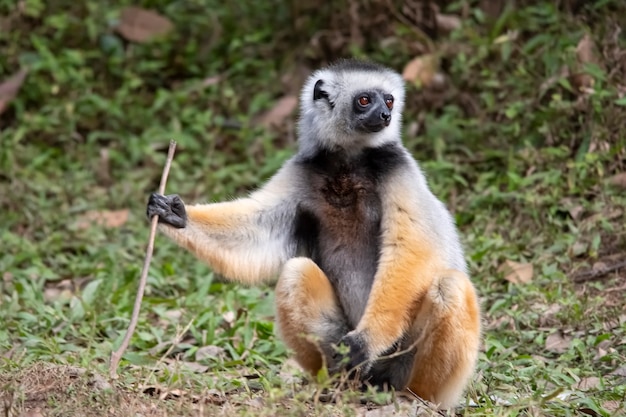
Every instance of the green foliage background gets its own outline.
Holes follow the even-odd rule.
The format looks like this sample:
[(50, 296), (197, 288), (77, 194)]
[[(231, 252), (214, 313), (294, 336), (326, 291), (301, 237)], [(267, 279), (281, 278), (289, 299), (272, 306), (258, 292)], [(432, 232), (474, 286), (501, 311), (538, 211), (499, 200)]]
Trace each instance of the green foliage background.
[[(214, 201), (240, 195), (264, 182), (295, 149), (293, 118), (280, 129), (264, 129), (254, 119), (286, 94), (296, 94), (305, 72), (341, 56), (352, 55), (377, 60), (401, 71), (419, 45), (438, 58), (446, 83), (439, 89), (409, 84), (405, 125), (405, 143), (423, 166), (437, 195), (453, 210), (463, 236), (472, 275), (482, 297), (485, 320), (485, 340), (478, 376), (467, 396), (479, 405), (465, 412), (469, 415), (573, 415), (585, 408), (599, 415), (611, 415), (613, 402), (625, 401), (625, 378), (609, 374), (626, 361), (625, 291), (613, 291), (625, 282), (623, 267), (588, 281), (599, 261), (610, 268), (626, 258), (624, 187), (609, 185), (626, 166), (626, 39), (623, 32), (626, 7), (619, 1), (511, 2), (493, 17), (471, 1), (442, 2), (442, 12), (463, 16), (461, 26), (449, 34), (434, 35), (422, 24), (397, 17), (411, 5), (393, 1), (388, 15), (375, 14), (386, 2), (363, 2), (361, 20), (350, 20), (346, 27), (366, 33), (361, 42), (321, 47), (313, 41), (326, 31), (340, 38), (351, 2), (318, 5), (307, 2), (142, 1), (140, 5), (165, 15), (175, 26), (170, 35), (145, 43), (128, 42), (114, 30), (126, 1), (0, 0), (0, 81), (27, 67), (27, 80), (0, 118), (0, 350), (5, 377), (36, 362), (69, 363), (104, 372), (110, 350), (120, 342), (130, 315), (148, 230), (143, 211), (148, 194), (157, 188), (169, 139), (179, 142), (167, 189), (182, 195), (186, 201)], [(166, 357), (205, 364), (220, 378), (212, 379), (181, 371), (161, 371), (149, 377), (173, 386), (227, 390), (247, 384), (236, 375), (241, 369), (259, 372), (266, 393), (281, 385), (279, 373), (287, 352), (273, 334), (271, 287), (244, 288), (220, 281), (206, 266), (159, 237), (139, 326), (123, 365), (151, 366)], [(83, 226), (79, 220), (91, 210), (130, 210), (129, 219), (121, 227)], [(508, 260), (534, 265), (533, 281), (523, 285), (508, 283), (497, 268)], [(578, 63), (576, 48), (586, 33), (593, 40), (595, 62)], [(546, 339), (556, 332), (569, 341), (560, 352), (546, 348)], [(584, 73), (592, 79), (591, 93), (582, 94), (571, 75)], [(217, 346), (225, 352), (213, 358), (196, 359), (202, 346)], [(600, 377), (593, 389), (576, 388), (581, 378)], [(131, 368), (126, 383), (145, 377), (141, 369)], [(570, 391), (567, 402), (545, 395)], [(504, 398), (514, 405), (494, 405), (495, 398)]]

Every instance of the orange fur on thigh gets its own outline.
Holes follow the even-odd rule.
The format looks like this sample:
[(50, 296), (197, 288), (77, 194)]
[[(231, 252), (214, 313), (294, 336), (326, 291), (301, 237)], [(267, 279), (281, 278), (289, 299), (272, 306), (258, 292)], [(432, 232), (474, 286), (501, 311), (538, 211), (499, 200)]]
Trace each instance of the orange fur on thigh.
[[(409, 388), (417, 395), (435, 403), (451, 406), (465, 386), (475, 367), (480, 336), (480, 313), (476, 294), (473, 286), (465, 274), (457, 271), (448, 271), (445, 276), (434, 281), (432, 286), (442, 286), (432, 289), (424, 298), (424, 302), (417, 314), (416, 325), (420, 327), (421, 335)], [(449, 280), (446, 284), (442, 284), (443, 280)]]
[(315, 324), (321, 322), (324, 314), (327, 314), (337, 309), (337, 301), (332, 287), (326, 276), (312, 260), (304, 258), (294, 258), (287, 263), (276, 286), (276, 305), (280, 332), (286, 345), (294, 351), (296, 359), (304, 369), (313, 374), (317, 373), (323, 365), (323, 358), (315, 339)]

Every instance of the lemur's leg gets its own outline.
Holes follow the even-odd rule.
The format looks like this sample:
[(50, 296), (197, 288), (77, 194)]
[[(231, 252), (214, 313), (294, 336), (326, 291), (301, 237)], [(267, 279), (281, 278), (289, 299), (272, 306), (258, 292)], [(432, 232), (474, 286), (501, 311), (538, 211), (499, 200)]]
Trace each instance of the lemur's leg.
[(294, 351), (297, 362), (307, 371), (314, 375), (319, 371), (324, 364), (330, 369), (335, 365), (329, 362), (334, 354), (332, 344), (336, 344), (348, 331), (345, 317), (339, 305), (332, 286), (323, 271), (309, 258), (299, 257), (293, 258), (286, 262), (276, 286), (276, 296), (277, 322), (279, 333), (287, 346)]
[(477, 357), (480, 333), (479, 310), (474, 288), (465, 274), (454, 270), (446, 270), (432, 281), (431, 287), (424, 293), (414, 299), (415, 308), (411, 310), (412, 325), (393, 347), (374, 360), (367, 376), (367, 382), (380, 388), (410, 389), (421, 397), (438, 404), (443, 408), (453, 406), (461, 394), (474, 369)]
[(444, 408), (453, 407), (460, 396), (475, 369), (479, 348), (481, 328), (479, 306), (475, 290), (469, 279), (463, 272), (448, 270), (435, 279), (419, 306), (411, 332), (415, 335), (417, 349), (411, 377), (408, 386), (416, 394)]

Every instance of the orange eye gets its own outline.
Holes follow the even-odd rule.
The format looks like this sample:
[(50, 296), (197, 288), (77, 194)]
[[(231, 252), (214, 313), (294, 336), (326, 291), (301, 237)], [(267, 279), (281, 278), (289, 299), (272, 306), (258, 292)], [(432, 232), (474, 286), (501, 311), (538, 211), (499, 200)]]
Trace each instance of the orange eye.
[(370, 100), (369, 97), (365, 96), (361, 96), (358, 100), (358, 103), (362, 106), (366, 106), (370, 104)]
[(385, 102), (386, 105), (390, 111), (393, 107), (394, 100), (392, 99), (386, 99)]

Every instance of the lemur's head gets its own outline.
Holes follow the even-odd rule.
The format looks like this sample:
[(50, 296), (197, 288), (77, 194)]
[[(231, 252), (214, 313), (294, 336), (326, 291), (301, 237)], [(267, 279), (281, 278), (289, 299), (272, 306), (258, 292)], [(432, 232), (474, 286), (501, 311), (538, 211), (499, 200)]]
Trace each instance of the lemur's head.
[(398, 141), (400, 136), (401, 120), (405, 91), (403, 79), (397, 72), (375, 63), (355, 60), (342, 60), (330, 66), (317, 71), (306, 81), (301, 94), (301, 117), (299, 125), (301, 145), (309, 146), (320, 145), (331, 148), (339, 146), (348, 149), (355, 149), (367, 146), (376, 146), (393, 140)]

